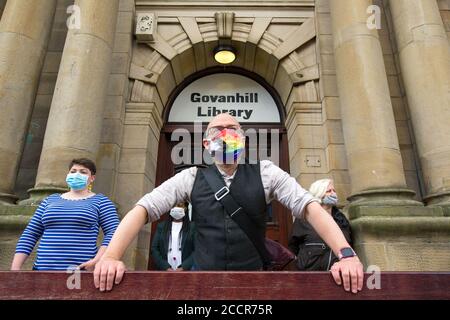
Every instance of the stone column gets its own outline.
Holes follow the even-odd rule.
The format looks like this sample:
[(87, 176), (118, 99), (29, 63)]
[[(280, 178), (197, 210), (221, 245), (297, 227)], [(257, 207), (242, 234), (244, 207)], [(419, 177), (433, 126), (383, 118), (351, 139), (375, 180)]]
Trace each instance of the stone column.
[(103, 114), (111, 66), (111, 59), (118, 13), (119, 0), (77, 0), (74, 5), (79, 7), (79, 29), (71, 28), (68, 33), (52, 102), (41, 155), (35, 187), (30, 192), (31, 198), (22, 203), (27, 204), (37, 202), (50, 193), (57, 192), (66, 187), (65, 178), (70, 160), (79, 157), (87, 157), (95, 160), (99, 145), (102, 126)]
[(412, 198), (414, 192), (407, 189), (395, 122), (381, 47), (378, 36), (377, 30), (372, 30), (367, 27), (367, 7), (373, 3), (369, 0), (331, 0), (331, 14), (337, 77), (341, 108), (345, 144), (351, 180), (351, 200), (355, 203), (370, 201), (374, 200), (393, 203), (407, 201)]
[(396, 0), (389, 2), (395, 34), (402, 76), (408, 101), (413, 128), (424, 179), (426, 195), (425, 201), (431, 204), (444, 204), (450, 207), (450, 57), (449, 44), (437, 3), (431, 0)]
[(41, 72), (45, 56), (56, 7), (56, 0), (11, 0), (7, 2), (0, 23), (0, 177), (0, 204), (13, 203), (18, 199), (13, 193), (18, 168), (30, 119)]

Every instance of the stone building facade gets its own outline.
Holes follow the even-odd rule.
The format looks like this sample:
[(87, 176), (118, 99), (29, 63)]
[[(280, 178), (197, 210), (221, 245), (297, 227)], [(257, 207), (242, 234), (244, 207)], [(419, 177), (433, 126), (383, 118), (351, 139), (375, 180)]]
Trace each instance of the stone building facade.
[[(212, 74), (235, 73), (258, 81), (273, 94), (280, 108), (280, 125), (286, 139), (281, 141), (281, 154), (286, 154), (286, 168), (306, 189), (314, 180), (326, 177), (333, 178), (341, 203), (352, 222), (356, 250), (366, 266), (377, 265), (383, 270), (450, 270), (450, 50), (450, 2), (445, 0), (302, 0), (241, 1), (54, 0), (0, 0), (0, 191), (0, 268), (8, 268), (17, 239), (39, 202), (47, 195), (65, 190), (66, 166), (73, 157), (96, 158), (98, 172), (94, 191), (110, 196), (123, 216), (139, 198), (167, 178), (167, 157), (163, 156), (170, 147), (165, 134), (173, 128), (168, 116), (178, 94), (193, 81)], [(147, 269), (152, 225), (147, 225), (127, 252), (126, 261), (131, 268)], [(230, 45), (236, 50), (236, 61), (223, 67), (213, 59), (213, 51), (221, 42)], [(278, 240), (286, 243), (289, 229), (289, 218), (285, 227), (280, 221)], [(143, 16), (155, 23), (150, 28), (138, 29)], [(265, 123), (253, 124), (263, 129)]]

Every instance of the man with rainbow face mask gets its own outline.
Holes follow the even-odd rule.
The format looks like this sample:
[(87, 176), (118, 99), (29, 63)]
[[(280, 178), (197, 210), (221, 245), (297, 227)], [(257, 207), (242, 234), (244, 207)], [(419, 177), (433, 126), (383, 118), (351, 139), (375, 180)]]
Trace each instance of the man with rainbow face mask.
[(223, 113), (210, 120), (202, 143), (213, 158), (214, 164), (207, 168), (192, 167), (182, 171), (142, 197), (122, 221), (101, 260), (97, 263), (94, 273), (94, 284), (100, 291), (111, 290), (114, 284), (120, 283), (126, 269), (124, 263), (120, 260), (127, 248), (145, 223), (157, 220), (177, 203), (187, 201), (192, 204), (192, 217), (197, 229), (197, 233), (195, 241), (194, 264), (193, 270), (262, 270), (263, 262), (256, 248), (242, 229), (230, 216), (207, 181), (206, 176), (216, 175), (223, 180), (224, 188), (244, 210), (255, 224), (255, 229), (264, 234), (265, 228), (265, 209), (272, 200), (277, 200), (290, 210), (294, 217), (306, 219), (333, 251), (340, 260), (331, 267), (331, 272), (337, 284), (343, 284), (346, 291), (356, 293), (362, 289), (363, 281), (363, 266), (345, 238), (337, 224), (312, 195), (298, 184), (296, 180), (270, 161), (263, 160), (255, 164), (246, 164), (239, 161), (245, 146), (245, 137), (237, 120), (229, 114)]
[(245, 149), (245, 137), (243, 132), (241, 129), (229, 128), (225, 128), (221, 129), (213, 127), (208, 129), (206, 133), (207, 138), (206, 139), (209, 143), (208, 150), (214, 159), (216, 164), (233, 164), (238, 161), (240, 156)]

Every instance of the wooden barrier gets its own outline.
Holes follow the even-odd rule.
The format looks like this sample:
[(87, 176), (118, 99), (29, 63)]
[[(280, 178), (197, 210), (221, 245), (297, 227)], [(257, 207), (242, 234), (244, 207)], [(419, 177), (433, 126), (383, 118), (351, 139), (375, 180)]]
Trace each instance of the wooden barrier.
[(81, 272), (77, 274), (71, 274), (63, 272), (45, 272), (29, 271), (13, 272), (5, 271), (0, 273), (0, 299), (53, 299), (60, 300), (73, 299), (77, 300), (82, 299), (96, 300), (101, 299), (113, 299), (138, 300), (145, 299), (180, 300), (296, 300), (305, 299), (312, 300), (335, 299), (341, 300), (356, 299), (404, 300), (415, 299), (450, 299), (450, 272), (381, 272), (380, 277), (380, 289), (371, 289), (367, 287), (368, 282), (374, 284), (369, 274), (365, 274), (363, 290), (357, 294), (348, 293), (341, 287), (336, 285), (329, 272), (183, 272), (179, 273), (150, 271), (142, 272), (127, 272), (122, 283), (109, 292), (101, 292), (94, 287), (92, 272)]

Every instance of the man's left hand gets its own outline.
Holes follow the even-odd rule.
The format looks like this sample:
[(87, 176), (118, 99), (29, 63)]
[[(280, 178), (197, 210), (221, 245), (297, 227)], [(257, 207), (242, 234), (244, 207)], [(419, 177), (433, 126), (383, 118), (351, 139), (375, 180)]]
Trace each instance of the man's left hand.
[[(343, 283), (345, 291), (351, 291), (355, 293), (362, 290), (364, 277), (363, 266), (358, 257), (354, 255), (354, 257), (345, 258), (333, 264), (331, 268), (331, 272), (335, 282), (339, 285)], [(342, 279), (340, 278), (342, 274)]]

